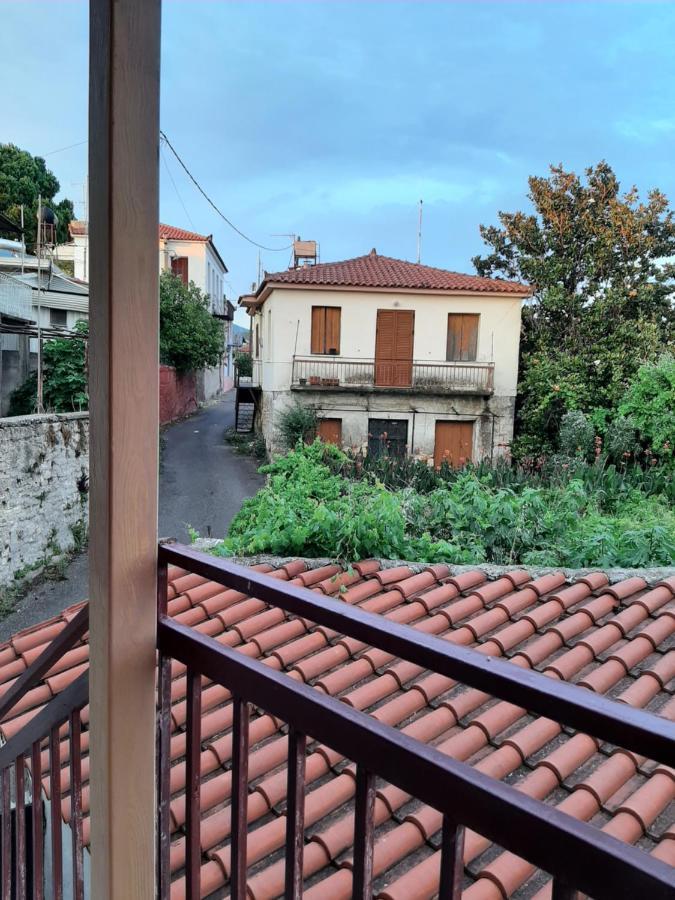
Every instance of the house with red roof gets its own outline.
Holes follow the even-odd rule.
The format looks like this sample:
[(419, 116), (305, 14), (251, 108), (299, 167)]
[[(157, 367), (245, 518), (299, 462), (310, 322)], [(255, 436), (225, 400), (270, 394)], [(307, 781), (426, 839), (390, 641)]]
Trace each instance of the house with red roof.
[(408, 454), (456, 464), (498, 455), (510, 444), (513, 433), (522, 301), (531, 293), (525, 284), (462, 274), (384, 256), (373, 249), (366, 255), (339, 262), (294, 266), (285, 272), (267, 273), (255, 294), (240, 298), (252, 317), (254, 372), (259, 393), (258, 421), (270, 452), (280, 451), (279, 424), (283, 411), (295, 402), (314, 408), (319, 418), (318, 433), (324, 440), (374, 453)]

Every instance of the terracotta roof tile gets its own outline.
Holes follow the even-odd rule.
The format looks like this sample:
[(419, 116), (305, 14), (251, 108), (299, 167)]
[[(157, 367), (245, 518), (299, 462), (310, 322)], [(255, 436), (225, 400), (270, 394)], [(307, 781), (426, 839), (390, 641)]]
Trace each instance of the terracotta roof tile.
[[(570, 733), (553, 720), (529, 715), (527, 711), (360, 642), (173, 567), (169, 572), (171, 615), (228, 646), (327, 693), (496, 778), (508, 779), (517, 789), (598, 826), (672, 864), (675, 860), (675, 779), (672, 770), (654, 765), (620, 748), (611, 753), (590, 736)], [(309, 568), (304, 561), (293, 561), (271, 573), (419, 630), (602, 692), (630, 705), (651, 708), (675, 720), (675, 698), (668, 693), (675, 674), (673, 582), (650, 586), (640, 577), (610, 585), (602, 572), (566, 584), (560, 572), (532, 580), (524, 569), (491, 581), (479, 570), (451, 577), (446, 566), (431, 566), (416, 574), (408, 566), (384, 568), (372, 560), (346, 567)], [(354, 771), (336, 750), (309, 742), (306, 781), (305, 896), (351, 897)], [(249, 774), (249, 895), (255, 899), (283, 894), (287, 739), (283, 722), (256, 708), (251, 715)], [(436, 894), (439, 880), (439, 813), (393, 786), (378, 783), (375, 864), (378, 897), (400, 900)], [(232, 708), (228, 689), (205, 682), (202, 693), (202, 877), (205, 892), (227, 889), (229, 858), (232, 736)], [(527, 862), (490, 845), (486, 838), (469, 831), (465, 843), (466, 897), (550, 896), (550, 881)], [(184, 819), (186, 683), (184, 665), (174, 663), (172, 689), (172, 870), (175, 875), (171, 897), (184, 897)], [(89, 649), (85, 640), (68, 653), (0, 726), (7, 739), (87, 666)], [(77, 608), (17, 636), (0, 648), (0, 692), (5, 691), (64, 625)], [(68, 821), (70, 779), (65, 725), (61, 753), (64, 819)], [(84, 710), (82, 740), (85, 782), (88, 776), (88, 709)], [(88, 811), (88, 787), (85, 783), (84, 806)], [(89, 819), (85, 815), (84, 832), (88, 841)]]
[(172, 226), (161, 224), (159, 226), (159, 240), (197, 241), (202, 242), (207, 242), (211, 240), (211, 236), (207, 236), (192, 232)]
[(407, 290), (501, 293), (524, 295), (529, 293), (530, 289), (522, 283), (458, 273), (381, 255), (373, 251), (366, 255), (339, 262), (319, 263), (315, 265), (295, 268), (275, 273), (266, 273), (259, 292), (266, 286), (277, 284), (400, 289)]

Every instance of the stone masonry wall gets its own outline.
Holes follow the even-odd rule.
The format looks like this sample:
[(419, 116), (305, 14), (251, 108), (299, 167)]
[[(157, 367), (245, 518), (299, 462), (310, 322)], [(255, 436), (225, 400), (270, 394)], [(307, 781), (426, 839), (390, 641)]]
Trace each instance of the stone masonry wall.
[(88, 478), (89, 468), (88, 445), (89, 421), (87, 413), (39, 415), (0, 419), (0, 588), (9, 585), (16, 576), (35, 568), (73, 548), (85, 532), (88, 520)]

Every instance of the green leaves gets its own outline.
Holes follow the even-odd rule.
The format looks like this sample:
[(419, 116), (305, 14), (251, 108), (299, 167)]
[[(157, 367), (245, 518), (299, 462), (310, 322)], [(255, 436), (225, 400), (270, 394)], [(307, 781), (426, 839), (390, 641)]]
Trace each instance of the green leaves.
[(218, 365), (223, 351), (223, 327), (221, 322), (210, 313), (207, 298), (191, 281), (189, 285), (183, 284), (182, 280), (168, 272), (163, 272), (160, 277), (160, 361), (173, 366), (180, 372), (194, 371), (205, 367)]
[(217, 553), (247, 555), (265, 552), (281, 555), (322, 556), (352, 560), (369, 557), (398, 558), (424, 562), (519, 564), (580, 567), (666, 565), (675, 557), (675, 514), (665, 492), (673, 474), (637, 471), (634, 480), (612, 468), (599, 472), (579, 460), (574, 470), (553, 471), (546, 476), (515, 469), (478, 467), (436, 475), (432, 488), (424, 493), (409, 487), (390, 489), (370, 474), (356, 481), (340, 473), (349, 470), (349, 460), (341, 451), (318, 442), (297, 448), (261, 470), (268, 475), (268, 483), (255, 497), (246, 501)]

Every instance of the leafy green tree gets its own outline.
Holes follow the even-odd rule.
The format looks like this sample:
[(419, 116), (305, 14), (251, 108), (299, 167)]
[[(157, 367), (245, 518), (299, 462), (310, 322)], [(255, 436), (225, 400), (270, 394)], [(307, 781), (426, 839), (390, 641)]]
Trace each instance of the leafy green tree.
[(619, 408), (621, 415), (628, 417), (638, 430), (641, 440), (655, 457), (672, 460), (675, 441), (675, 357), (671, 354), (665, 354), (655, 363), (642, 366)]
[(26, 243), (32, 252), (37, 234), (37, 221), (38, 199), (42, 195), (43, 205), (49, 205), (58, 217), (57, 237), (59, 242), (68, 241), (68, 226), (74, 215), (73, 204), (68, 198), (55, 203), (54, 199), (61, 186), (56, 177), (47, 167), (43, 158), (34, 156), (10, 143), (0, 145), (0, 210), (18, 224), (20, 220), (20, 206), (24, 204), (24, 222)]
[(562, 417), (567, 410), (578, 409), (591, 414), (596, 425), (602, 426), (620, 403), (627, 386), (643, 362), (657, 358), (672, 338), (674, 318), (673, 301), (675, 266), (666, 260), (675, 255), (675, 219), (664, 194), (655, 189), (642, 201), (635, 187), (622, 195), (619, 180), (605, 161), (585, 170), (585, 179), (558, 166), (551, 167), (549, 178), (530, 177), (528, 198), (533, 206), (533, 212), (499, 213), (500, 226), (481, 226), (481, 234), (490, 252), (473, 260), (480, 275), (524, 279), (535, 290), (523, 313), (516, 451), (537, 453), (555, 448)]
[(192, 282), (186, 286), (181, 279), (165, 271), (160, 278), (160, 358), (163, 363), (174, 366), (179, 373), (218, 365), (223, 351), (224, 336), (222, 323), (210, 313), (207, 298)]

